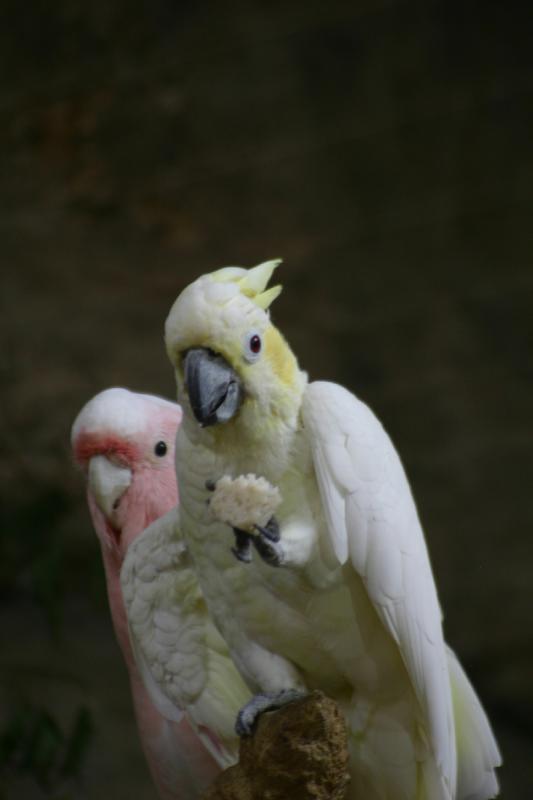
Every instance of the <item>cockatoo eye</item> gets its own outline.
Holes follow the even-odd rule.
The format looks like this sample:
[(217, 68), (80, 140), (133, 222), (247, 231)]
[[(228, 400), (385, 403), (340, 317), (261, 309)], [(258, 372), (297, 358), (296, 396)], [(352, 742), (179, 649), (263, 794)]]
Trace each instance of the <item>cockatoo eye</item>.
[(167, 444), (163, 441), (158, 441), (154, 448), (154, 452), (157, 456), (162, 457), (166, 455), (168, 448), (167, 449)]
[(260, 355), (262, 347), (262, 340), (260, 334), (256, 331), (251, 331), (245, 336), (244, 351), (244, 359), (250, 363), (257, 361)]

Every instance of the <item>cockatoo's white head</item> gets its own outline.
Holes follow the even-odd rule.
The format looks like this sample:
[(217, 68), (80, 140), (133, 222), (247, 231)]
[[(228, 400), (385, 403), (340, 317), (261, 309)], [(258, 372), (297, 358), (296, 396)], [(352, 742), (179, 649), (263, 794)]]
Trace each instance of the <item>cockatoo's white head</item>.
[(273, 272), (280, 262), (270, 261), (248, 270), (238, 267), (228, 267), (203, 276), (187, 287), (176, 300), (166, 321), (165, 336), (168, 355), (175, 368), (179, 397), (186, 415), (190, 410), (201, 427), (213, 427), (214, 433), (222, 422), (226, 433), (233, 429), (254, 439), (262, 438), (271, 425), (293, 425), (297, 414), (306, 377), (299, 369), (296, 359), (283, 337), (270, 321), (269, 306), (281, 291), (281, 286), (266, 288)]
[(182, 417), (181, 409), (176, 404), (155, 396), (135, 393), (123, 388), (111, 388), (97, 394), (81, 410), (72, 426), (71, 441), (75, 462), (86, 472), (88, 499), (92, 517), (105, 554), (111, 549), (121, 562), (128, 545), (146, 526), (177, 504), (177, 492), (174, 465), (174, 449), (176, 433)]

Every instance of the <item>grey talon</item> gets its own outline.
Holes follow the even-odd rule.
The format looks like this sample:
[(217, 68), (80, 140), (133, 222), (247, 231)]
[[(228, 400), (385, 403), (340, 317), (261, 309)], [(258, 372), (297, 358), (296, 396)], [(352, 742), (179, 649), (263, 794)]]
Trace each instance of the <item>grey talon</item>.
[(278, 542), (280, 539), (280, 533), (279, 524), (274, 515), (264, 527), (257, 525), (254, 526), (257, 531), (264, 537), (268, 539), (273, 542)]
[(251, 549), (249, 546), (246, 549), (242, 548), (240, 549), (236, 547), (232, 547), (231, 550), (235, 557), (240, 561), (244, 563), (251, 563), (252, 557)]
[(252, 536), (246, 532), (236, 528), (233, 528), (235, 536), (235, 547), (230, 548), (237, 559), (244, 563), (249, 563), (252, 561), (251, 542)]
[(254, 696), (250, 700), (238, 713), (236, 721), (235, 728), (237, 735), (241, 737), (250, 736), (257, 721), (259, 716), (266, 711), (275, 710), (306, 696), (306, 691), (295, 689), (287, 689), (276, 693), (261, 693)]
[(252, 538), (252, 542), (257, 552), (264, 561), (271, 566), (278, 567), (283, 563), (283, 551), (280, 543), (274, 542), (261, 534)]

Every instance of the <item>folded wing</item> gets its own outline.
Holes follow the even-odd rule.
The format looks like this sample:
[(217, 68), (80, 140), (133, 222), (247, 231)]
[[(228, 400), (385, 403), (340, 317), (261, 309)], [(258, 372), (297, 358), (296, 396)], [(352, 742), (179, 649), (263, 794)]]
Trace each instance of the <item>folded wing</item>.
[(130, 546), (121, 573), (122, 590), (127, 611), (131, 642), (138, 666), (153, 703), (167, 719), (177, 721), (186, 713), (206, 747), (223, 767), (235, 763), (239, 744), (234, 729), (236, 714), (251, 696), (233, 664), (226, 646), (210, 619), (198, 582), (189, 562), (185, 544), (179, 535), (179, 509), (174, 509), (146, 529)]
[(451, 690), (436, 590), (423, 534), (411, 492), (400, 460), (389, 438), (376, 418), (368, 408), (342, 387), (323, 382), (309, 384), (304, 396), (302, 418), (312, 452), (317, 479), (332, 547), (340, 564), (350, 562), (360, 577), (381, 620), (398, 647), (420, 706), (421, 716), (440, 779), (442, 799), (455, 797), (456, 775), (456, 752)]

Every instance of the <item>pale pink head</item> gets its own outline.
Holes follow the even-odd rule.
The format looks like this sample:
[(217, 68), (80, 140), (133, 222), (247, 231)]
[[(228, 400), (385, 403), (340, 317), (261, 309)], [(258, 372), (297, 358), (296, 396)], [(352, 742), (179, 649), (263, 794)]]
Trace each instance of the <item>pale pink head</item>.
[(95, 528), (101, 543), (106, 567), (119, 570), (128, 546), (147, 526), (173, 508), (178, 500), (174, 461), (175, 439), (182, 415), (181, 409), (177, 404), (154, 396), (135, 393), (122, 388), (112, 388), (99, 393), (84, 406), (72, 425), (71, 440), (74, 459), (86, 473), (88, 503)]

